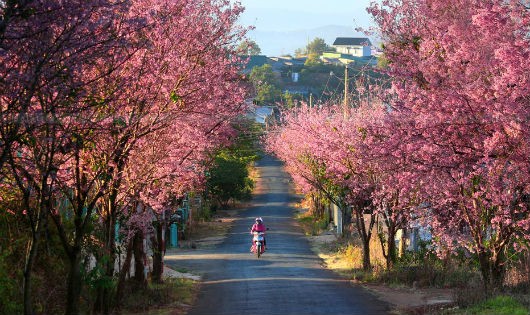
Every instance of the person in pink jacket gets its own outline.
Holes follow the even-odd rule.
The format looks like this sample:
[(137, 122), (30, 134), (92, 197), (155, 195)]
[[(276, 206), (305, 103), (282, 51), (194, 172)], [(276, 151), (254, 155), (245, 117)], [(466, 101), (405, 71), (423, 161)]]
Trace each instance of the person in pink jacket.
[[(255, 223), (253, 225), (251, 229), (251, 234), (253, 234), (255, 232), (261, 232), (265, 233), (266, 229), (266, 228), (261, 217), (259, 217), (255, 219)], [(266, 240), (264, 237), (264, 251), (266, 248)]]

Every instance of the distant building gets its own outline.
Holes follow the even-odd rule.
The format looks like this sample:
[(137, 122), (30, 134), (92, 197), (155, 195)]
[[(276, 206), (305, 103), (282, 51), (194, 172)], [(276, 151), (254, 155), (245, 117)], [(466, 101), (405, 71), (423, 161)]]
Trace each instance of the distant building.
[(341, 65), (348, 64), (352, 63), (358, 66), (363, 66), (367, 65), (372, 66), (377, 66), (377, 58), (374, 56), (368, 56), (360, 57), (342, 53), (334, 52), (324, 52), (320, 59), (324, 64), (328, 64)]
[(270, 62), (273, 68), (273, 71), (280, 71), (285, 68), (294, 67), (303, 67), (304, 64), (307, 59), (306, 57), (297, 58), (289, 57), (270, 57)]
[(341, 37), (337, 37), (332, 45), (336, 50), (339, 53), (350, 55), (358, 57), (367, 57), (371, 56), (371, 48), (372, 44), (368, 38), (359, 38)]
[(251, 72), (254, 67), (258, 67), (262, 66), (266, 64), (270, 64), (270, 61), (268, 57), (264, 55), (251, 55), (249, 56), (242, 56), (242, 59), (246, 61), (244, 69), (242, 71), (243, 73), (248, 74)]

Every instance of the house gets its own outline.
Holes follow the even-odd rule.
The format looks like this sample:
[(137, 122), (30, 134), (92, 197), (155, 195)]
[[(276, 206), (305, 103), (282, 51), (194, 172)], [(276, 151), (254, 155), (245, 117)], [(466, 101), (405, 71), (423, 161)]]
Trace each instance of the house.
[(336, 50), (339, 53), (350, 55), (358, 57), (364, 57), (371, 56), (371, 48), (372, 44), (368, 38), (363, 38), (341, 37), (337, 37), (332, 45)]

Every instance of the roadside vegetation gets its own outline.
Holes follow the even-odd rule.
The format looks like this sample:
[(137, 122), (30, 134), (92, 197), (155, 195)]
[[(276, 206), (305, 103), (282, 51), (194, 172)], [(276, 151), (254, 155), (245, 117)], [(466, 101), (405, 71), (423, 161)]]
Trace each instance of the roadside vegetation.
[(199, 284), (194, 280), (182, 278), (167, 278), (164, 283), (154, 284), (149, 284), (148, 287), (126, 293), (121, 311), (124, 315), (145, 314), (170, 315), (181, 314), (185, 314), (189, 309), (193, 303), (199, 288)]
[(524, 307), (522, 304), (512, 297), (508, 296), (499, 295), (498, 297), (490, 298), (464, 310), (456, 310), (443, 313), (443, 314), (460, 315), (528, 315), (528, 308)]
[(377, 238), (371, 238), (370, 243), (371, 267), (368, 271), (363, 268), (363, 251), (361, 241), (355, 233), (337, 236), (326, 212), (318, 214), (310, 197), (297, 205), (301, 210), (297, 211), (296, 218), (307, 236), (313, 238), (313, 249), (323, 260), (327, 268), (356, 283), (382, 285), (394, 288), (408, 288), (412, 290), (419, 290), (427, 288), (447, 289), (453, 292), (453, 302), (421, 308), (410, 309), (410, 314), (472, 315), (530, 314), (530, 308), (528, 267), (528, 254), (515, 255), (508, 273), (506, 285), (503, 291), (491, 297), (484, 292), (482, 280), (477, 258), (463, 253), (447, 256), (442, 259), (437, 254), (431, 241), (422, 241), (417, 251), (405, 251), (399, 256), (391, 269), (387, 269), (381, 243)]
[(206, 184), (205, 199), (211, 203), (210, 207), (212, 211), (219, 209), (227, 209), (234, 206), (238, 203), (244, 201), (249, 201), (254, 187), (253, 170), (253, 164), (260, 158), (262, 153), (258, 147), (259, 139), (263, 132), (263, 126), (260, 124), (249, 119), (240, 119), (238, 123), (234, 128), (237, 132), (237, 136), (229, 146), (222, 147), (215, 151), (211, 159), (212, 162), (207, 171)]

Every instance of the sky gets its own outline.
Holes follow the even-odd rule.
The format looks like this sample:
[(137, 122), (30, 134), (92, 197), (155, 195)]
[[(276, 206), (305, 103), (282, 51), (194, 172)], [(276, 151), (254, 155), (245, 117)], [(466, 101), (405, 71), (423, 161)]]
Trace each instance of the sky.
[[(240, 18), (239, 23), (246, 26), (253, 25), (256, 29), (250, 33), (248, 37), (256, 41), (265, 55), (274, 56), (285, 54), (292, 54), (296, 48), (305, 47), (308, 41), (316, 37), (324, 38), (327, 44), (331, 44), (335, 37), (346, 36), (357, 37), (363, 35), (354, 30), (359, 27), (366, 28), (372, 26), (372, 20), (365, 8), (374, 0), (251, 0), (239, 0), (246, 9)], [(332, 29), (312, 31), (327, 26), (336, 26)]]

